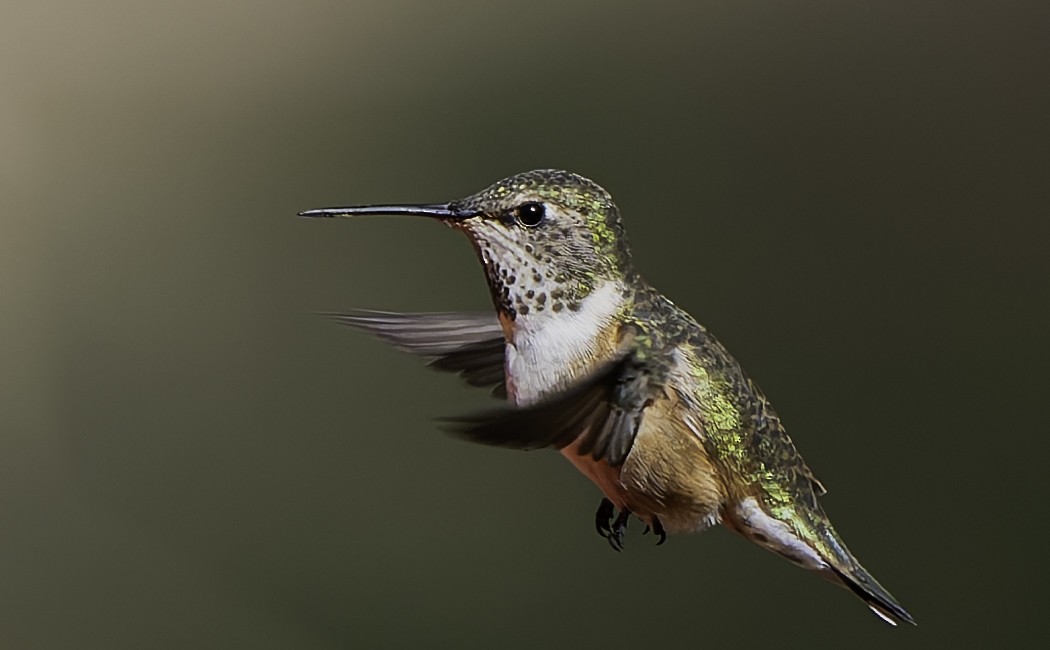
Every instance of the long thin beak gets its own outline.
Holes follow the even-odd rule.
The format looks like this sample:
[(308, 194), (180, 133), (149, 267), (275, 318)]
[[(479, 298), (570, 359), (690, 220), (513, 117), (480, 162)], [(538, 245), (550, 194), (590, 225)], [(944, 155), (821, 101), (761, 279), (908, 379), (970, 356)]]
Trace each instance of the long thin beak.
[(474, 214), (455, 210), (451, 204), (419, 204), (417, 205), (374, 205), (316, 209), (300, 212), (298, 216), (327, 218), (338, 217), (349, 217), (369, 215), (399, 215), (422, 216), (444, 219), (453, 219), (457, 220), (470, 217)]

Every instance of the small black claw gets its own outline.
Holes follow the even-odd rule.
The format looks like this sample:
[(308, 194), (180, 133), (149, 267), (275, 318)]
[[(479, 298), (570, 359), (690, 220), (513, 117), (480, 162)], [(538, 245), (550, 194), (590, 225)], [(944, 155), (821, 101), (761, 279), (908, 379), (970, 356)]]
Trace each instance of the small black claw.
[(614, 505), (610, 500), (603, 498), (595, 514), (595, 526), (598, 533), (604, 538), (608, 539), (612, 532), (611, 523), (615, 512)]
[(659, 537), (656, 545), (658, 546), (663, 544), (667, 540), (667, 535), (660, 521), (657, 517), (653, 516), (652, 519), (652, 526), (654, 534)]
[(622, 510), (617, 516), (612, 526), (608, 539), (612, 548), (618, 552), (624, 548), (623, 543), (624, 536), (631, 514), (628, 510)]

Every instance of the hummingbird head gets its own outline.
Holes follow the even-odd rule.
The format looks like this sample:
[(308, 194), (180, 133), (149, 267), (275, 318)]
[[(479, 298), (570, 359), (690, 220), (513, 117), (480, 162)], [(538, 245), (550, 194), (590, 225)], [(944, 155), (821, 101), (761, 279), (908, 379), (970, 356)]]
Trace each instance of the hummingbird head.
[(351, 216), (363, 214), (408, 214), (434, 217), (469, 236), (485, 269), (494, 301), (501, 312), (511, 318), (537, 312), (575, 311), (591, 292), (609, 282), (623, 282), (634, 275), (630, 253), (619, 212), (609, 193), (592, 181), (572, 173), (559, 170), (536, 170), (508, 177), (473, 195), (446, 204), (366, 206), (305, 211), (301, 216)]
[(576, 309), (580, 301), (605, 282), (623, 280), (632, 273), (631, 257), (619, 212), (609, 193), (592, 181), (575, 174), (558, 170), (536, 170), (509, 177), (467, 198), (452, 203), (453, 209), (470, 217), (449, 221), (449, 225), (464, 232), (469, 236), (486, 271), (494, 299), (501, 310), (511, 315), (526, 315), (531, 311)]

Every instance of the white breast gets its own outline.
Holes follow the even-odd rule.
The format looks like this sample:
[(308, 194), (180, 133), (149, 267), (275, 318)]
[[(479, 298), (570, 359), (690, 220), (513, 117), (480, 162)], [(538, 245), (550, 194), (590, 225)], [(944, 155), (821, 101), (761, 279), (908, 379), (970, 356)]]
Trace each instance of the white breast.
[(556, 313), (549, 310), (531, 312), (526, 316), (519, 315), (515, 323), (513, 342), (506, 349), (506, 370), (513, 388), (514, 401), (519, 405), (527, 405), (571, 383), (574, 378), (570, 374), (573, 368), (593, 366), (598, 335), (605, 330), (623, 306), (622, 284), (610, 281), (599, 287), (581, 301), (577, 311), (566, 310)]

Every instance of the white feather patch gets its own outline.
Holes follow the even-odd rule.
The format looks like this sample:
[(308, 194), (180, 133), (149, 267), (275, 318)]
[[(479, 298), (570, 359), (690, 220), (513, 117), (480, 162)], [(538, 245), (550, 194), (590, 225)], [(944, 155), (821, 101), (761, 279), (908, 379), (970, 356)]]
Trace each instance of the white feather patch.
[(814, 549), (799, 538), (786, 523), (778, 520), (770, 516), (759, 506), (754, 497), (746, 497), (737, 507), (737, 512), (742, 523), (753, 532), (761, 533), (767, 538), (768, 542), (756, 542), (796, 561), (807, 568), (816, 570), (827, 569), (827, 565)]
[(547, 310), (518, 316), (515, 325), (513, 343), (507, 346), (506, 370), (514, 386), (515, 400), (518, 405), (527, 405), (572, 382), (571, 370), (583, 364), (588, 365), (595, 355), (598, 335), (608, 326), (623, 304), (622, 283), (610, 281), (600, 286), (581, 301), (578, 311), (563, 310), (557, 313)]

